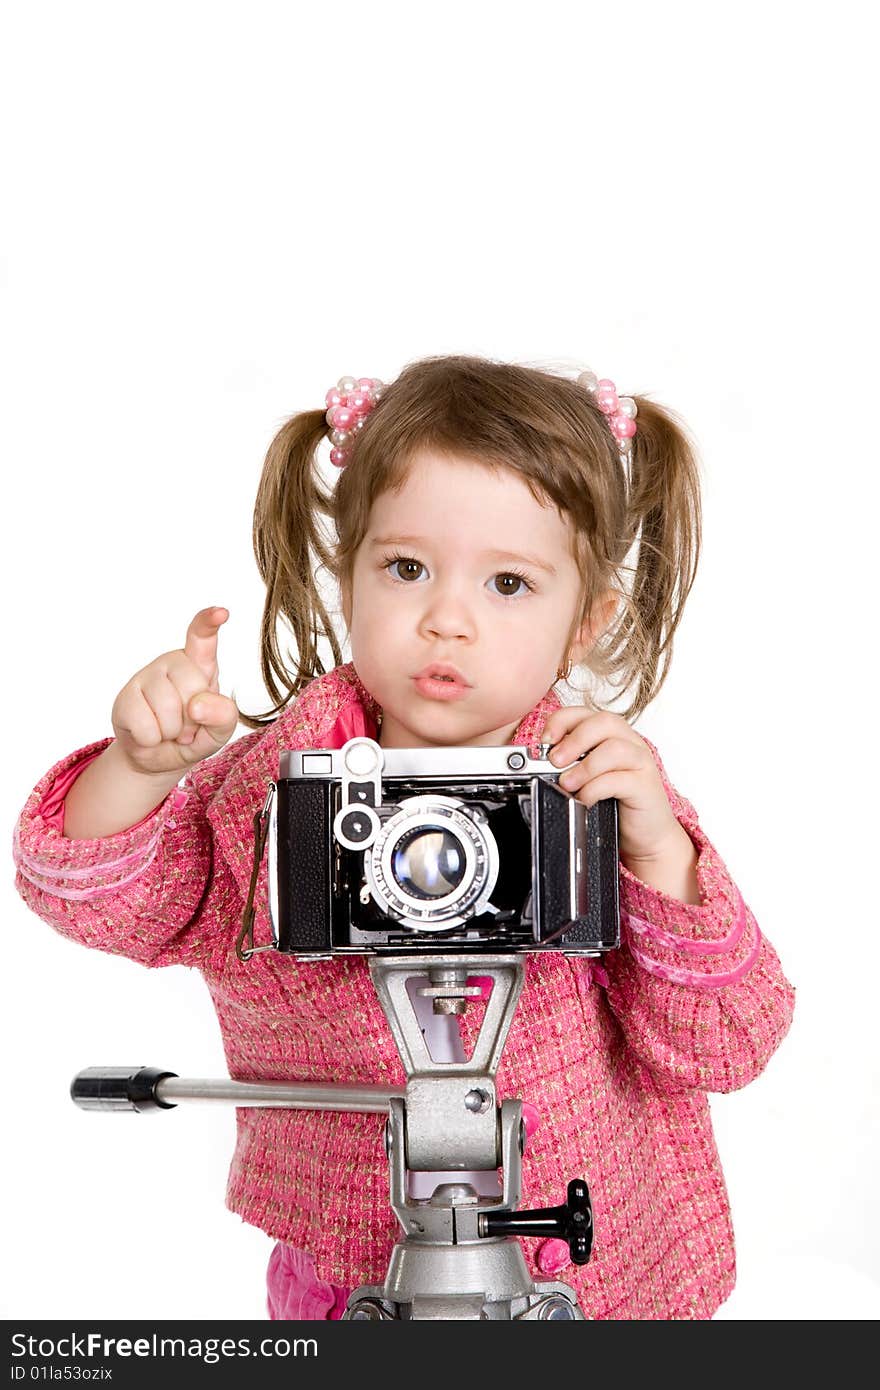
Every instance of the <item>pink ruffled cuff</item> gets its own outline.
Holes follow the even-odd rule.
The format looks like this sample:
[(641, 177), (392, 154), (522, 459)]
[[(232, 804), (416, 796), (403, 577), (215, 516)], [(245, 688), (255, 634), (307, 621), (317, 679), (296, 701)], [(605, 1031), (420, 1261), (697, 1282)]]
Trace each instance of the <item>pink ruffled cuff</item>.
[(155, 858), (164, 827), (174, 827), (173, 814), (187, 802), (188, 793), (179, 787), (141, 821), (112, 836), (95, 839), (73, 839), (63, 836), (64, 800), (77, 776), (113, 741), (108, 738), (79, 750), (55, 765), (33, 790), (15, 827), (13, 838), (13, 858), (18, 872), (27, 883), (54, 897), (72, 901), (86, 901), (116, 892), (141, 875)]
[(720, 857), (697, 823), (690, 803), (684, 803), (688, 811), (678, 817), (692, 840), (698, 853), (696, 871), (701, 903), (688, 905), (642, 882), (621, 864), (620, 869), (620, 907), (622, 934), (632, 957), (647, 972), (667, 981), (699, 988), (720, 988), (737, 983), (757, 964), (762, 938), (758, 927)]

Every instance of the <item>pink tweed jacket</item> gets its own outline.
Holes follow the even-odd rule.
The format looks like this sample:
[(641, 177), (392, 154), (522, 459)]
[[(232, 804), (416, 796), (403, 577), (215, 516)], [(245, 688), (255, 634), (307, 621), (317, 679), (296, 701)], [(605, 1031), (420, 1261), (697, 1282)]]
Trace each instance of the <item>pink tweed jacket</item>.
[[(524, 1157), (524, 1206), (556, 1205), (573, 1175), (587, 1177), (594, 1205), (596, 1236), (592, 1260), (582, 1269), (560, 1263), (558, 1242), (523, 1241), (535, 1279), (557, 1276), (574, 1286), (587, 1317), (598, 1319), (705, 1319), (728, 1297), (735, 1280), (734, 1245), (727, 1196), (710, 1123), (706, 1092), (739, 1089), (761, 1072), (791, 1024), (794, 991), (689, 803), (671, 787), (652, 744), (672, 810), (698, 849), (699, 905), (684, 905), (620, 869), (622, 945), (597, 965), (546, 953), (526, 957), (525, 984), (498, 1074), (499, 1096), (518, 1096), (536, 1106), (541, 1118)], [(201, 970), (218, 1013), (230, 1075), (242, 1079), (287, 1079), (404, 1085), (403, 1069), (362, 958), (307, 964), (269, 951), (241, 964), (233, 950), (251, 870), (252, 822), (284, 748), (338, 746), (355, 732), (375, 733), (378, 709), (350, 663), (312, 681), (272, 727), (242, 737), (196, 768), (154, 813), (135, 827), (98, 841), (64, 839), (60, 816), (47, 814), (52, 788), (109, 741), (82, 748), (50, 769), (30, 795), (15, 830), (17, 886), (28, 906), (59, 932), (80, 942), (154, 966), (182, 964)], [(320, 1278), (348, 1287), (383, 1281), (398, 1226), (389, 1206), (382, 1116), (240, 1108), (227, 1193), (227, 1206), (273, 1237), (311, 1251)], [(558, 699), (553, 690), (520, 723), (512, 742), (534, 742)], [(270, 940), (264, 867), (254, 934), (258, 942)]]

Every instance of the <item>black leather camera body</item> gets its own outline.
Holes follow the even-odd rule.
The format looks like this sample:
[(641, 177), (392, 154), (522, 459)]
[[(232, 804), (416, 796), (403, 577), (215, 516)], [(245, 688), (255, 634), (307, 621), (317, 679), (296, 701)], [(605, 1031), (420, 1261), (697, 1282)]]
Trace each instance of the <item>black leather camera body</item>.
[(372, 739), (357, 737), (340, 748), (282, 752), (269, 833), (269, 894), (274, 943), (280, 951), (313, 958), (337, 954), (560, 950), (568, 954), (596, 955), (619, 945), (617, 803), (606, 799), (587, 809), (557, 784), (561, 770), (548, 761), (549, 744), (532, 749), (523, 746), (384, 749)]

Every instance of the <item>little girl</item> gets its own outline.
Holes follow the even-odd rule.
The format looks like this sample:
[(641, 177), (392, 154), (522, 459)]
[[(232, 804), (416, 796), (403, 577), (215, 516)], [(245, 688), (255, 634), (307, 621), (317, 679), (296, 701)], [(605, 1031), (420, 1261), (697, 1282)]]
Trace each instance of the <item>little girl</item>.
[[(572, 1176), (588, 1179), (597, 1234), (590, 1264), (574, 1268), (562, 1240), (523, 1241), (532, 1277), (569, 1282), (589, 1319), (709, 1319), (735, 1285), (733, 1234), (705, 1093), (738, 1089), (760, 1073), (790, 1026), (794, 992), (690, 803), (671, 786), (655, 747), (630, 726), (662, 686), (699, 553), (700, 505), (696, 464), (686, 436), (671, 414), (645, 398), (619, 398), (612, 382), (450, 355), (412, 362), (392, 384), (343, 377), (320, 408), (291, 417), (269, 447), (256, 503), (253, 544), (267, 591), (262, 627), (262, 673), (273, 704), (265, 716), (240, 716), (253, 731), (228, 745), (240, 715), (218, 688), (217, 641), (227, 610), (205, 608), (189, 623), (184, 646), (150, 661), (118, 694), (111, 713), (115, 737), (87, 745), (48, 770), (29, 797), (16, 830), (17, 887), (30, 907), (65, 936), (155, 966), (182, 963), (202, 970), (218, 1014), (232, 1077), (403, 1086), (406, 1077), (362, 956), (309, 964), (268, 950), (241, 962), (235, 948), (252, 866), (252, 823), (285, 748), (336, 747), (363, 733), (389, 748), (550, 743), (566, 790), (586, 806), (606, 797), (618, 800), (622, 944), (597, 963), (544, 951), (525, 956), (525, 983), (497, 1076), (499, 1096), (520, 1096), (534, 1124), (523, 1162), (524, 1206), (558, 1205)], [(339, 1317), (351, 1287), (383, 1282), (397, 1226), (389, 1205), (381, 1115), (240, 1108), (227, 1205), (277, 1240), (268, 1265), (270, 1317)], [(625, 716), (560, 700), (556, 688), (576, 667), (633, 695)], [(353, 659), (346, 664), (314, 573), (322, 565), (337, 584)], [(255, 941), (270, 941), (264, 864), (257, 899)], [(336, 487), (322, 483), (317, 450), (329, 433)], [(278, 618), (293, 631), (296, 661), (281, 649)], [(329, 640), (335, 667), (323, 670), (318, 638)]]

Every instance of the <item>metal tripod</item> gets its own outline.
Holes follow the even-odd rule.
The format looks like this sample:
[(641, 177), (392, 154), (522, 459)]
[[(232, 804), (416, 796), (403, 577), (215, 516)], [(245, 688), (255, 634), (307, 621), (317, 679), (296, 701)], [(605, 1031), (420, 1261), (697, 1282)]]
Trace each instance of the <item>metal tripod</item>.
[[(495, 1076), (524, 981), (520, 955), (371, 956), (370, 973), (400, 1055), (407, 1077), (405, 1093), (377, 1088), (192, 1080), (150, 1068), (89, 1068), (73, 1079), (72, 1098), (86, 1109), (169, 1108), (183, 1099), (229, 1101), (244, 1105), (388, 1112), (386, 1135), (391, 1205), (404, 1232), (393, 1248), (384, 1284), (357, 1288), (349, 1298), (344, 1318), (363, 1320), (412, 1319), (572, 1320), (584, 1318), (572, 1289), (562, 1282), (533, 1283), (516, 1236), (559, 1236), (567, 1241), (574, 1264), (586, 1264), (592, 1244), (592, 1215), (587, 1184), (580, 1178), (570, 1181), (564, 1206), (518, 1212), (526, 1135), (520, 1099), (497, 1102)], [(434, 1060), (406, 985), (408, 977), (422, 977), (415, 994), (432, 1001), (435, 1013), (457, 1016), (483, 991), (466, 981), (476, 975), (490, 978), (492, 986), (470, 1060)], [(414, 1197), (408, 1187), (408, 1175), (439, 1173), (462, 1180), (441, 1181), (429, 1196)], [(496, 1172), (502, 1168), (501, 1195), (480, 1195), (471, 1179)]]

